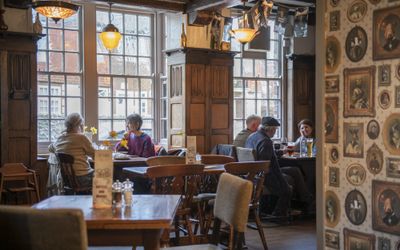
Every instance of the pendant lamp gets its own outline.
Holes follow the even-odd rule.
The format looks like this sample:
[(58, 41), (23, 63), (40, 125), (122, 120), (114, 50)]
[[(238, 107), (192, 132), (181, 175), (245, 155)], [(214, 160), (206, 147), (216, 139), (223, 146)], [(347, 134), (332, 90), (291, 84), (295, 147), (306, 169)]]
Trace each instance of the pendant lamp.
[(79, 7), (79, 6), (74, 4), (70, 2), (60, 0), (58, 1), (43, 1), (39, 0), (37, 1), (33, 1), (32, 4), (32, 8), (37, 12), (41, 14), (46, 17), (51, 18), (57, 23), (60, 19), (64, 19), (69, 17), (73, 15), (78, 11)]
[(247, 0), (243, 0), (243, 12), (242, 27), (237, 28), (239, 29), (231, 30), (231, 32), (232, 36), (238, 41), (243, 44), (245, 44), (253, 40), (253, 39), (258, 33), (258, 31), (256, 29), (252, 28), (249, 27), (248, 22), (247, 16), (245, 10), (245, 4)]
[(111, 9), (112, 3), (113, 2), (109, 1), (109, 24), (103, 28), (103, 29), (100, 35), (100, 38), (105, 48), (109, 50), (110, 51), (117, 47), (121, 38), (121, 34), (119, 32), (118, 28), (111, 23)]

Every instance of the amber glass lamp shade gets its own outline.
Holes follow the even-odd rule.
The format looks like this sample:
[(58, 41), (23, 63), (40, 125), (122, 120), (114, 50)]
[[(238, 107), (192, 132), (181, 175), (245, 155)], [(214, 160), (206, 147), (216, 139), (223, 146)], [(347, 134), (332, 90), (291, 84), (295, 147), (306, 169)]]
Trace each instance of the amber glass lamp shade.
[(240, 42), (240, 43), (245, 44), (253, 40), (253, 39), (258, 33), (256, 29), (246, 28), (238, 28), (240, 29), (232, 30), (232, 33), (235, 39)]
[(119, 32), (118, 28), (117, 28), (112, 24), (110, 23), (103, 29), (101, 35), (100, 33), (100, 38), (102, 42), (106, 49), (107, 49), (110, 51), (117, 47), (121, 38), (121, 34)]
[(68, 2), (62, 1), (35, 1), (33, 2), (32, 3), (32, 8), (37, 12), (41, 14), (46, 17), (51, 18), (57, 23), (60, 19), (64, 19), (69, 17), (73, 15), (78, 11), (79, 7), (79, 6)]

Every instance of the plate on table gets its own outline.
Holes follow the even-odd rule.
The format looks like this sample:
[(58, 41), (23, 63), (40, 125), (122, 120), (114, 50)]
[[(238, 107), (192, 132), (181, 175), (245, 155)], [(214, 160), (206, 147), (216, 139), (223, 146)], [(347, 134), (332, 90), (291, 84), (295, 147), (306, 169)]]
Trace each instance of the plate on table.
[(114, 159), (117, 160), (128, 160), (130, 159), (129, 155), (122, 153), (114, 153), (113, 156)]

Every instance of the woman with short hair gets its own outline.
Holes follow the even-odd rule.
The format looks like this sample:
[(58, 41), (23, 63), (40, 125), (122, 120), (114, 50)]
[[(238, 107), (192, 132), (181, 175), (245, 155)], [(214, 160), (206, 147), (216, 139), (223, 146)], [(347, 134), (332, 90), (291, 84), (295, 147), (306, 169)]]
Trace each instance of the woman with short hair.
[[(302, 119), (298, 124), (298, 128), (300, 133), (300, 137), (298, 138), (297, 139), (295, 143), (295, 150), (296, 152), (300, 152), (300, 147), (301, 141), (308, 138), (312, 138), (314, 139), (313, 148), (313, 154), (315, 154), (316, 149), (315, 144), (315, 140), (313, 137), (313, 130), (314, 126), (312, 121), (308, 119)], [(302, 153), (306, 153), (306, 149), (305, 147), (305, 152)]]

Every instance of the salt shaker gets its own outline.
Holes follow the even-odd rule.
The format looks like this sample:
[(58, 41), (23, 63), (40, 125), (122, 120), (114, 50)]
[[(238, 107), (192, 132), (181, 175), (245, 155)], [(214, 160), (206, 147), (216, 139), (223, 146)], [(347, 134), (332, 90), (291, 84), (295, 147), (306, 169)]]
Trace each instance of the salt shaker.
[(131, 206), (132, 202), (132, 196), (133, 188), (134, 184), (129, 179), (125, 179), (127, 180), (123, 182), (123, 188), (124, 196), (125, 206)]
[(122, 195), (123, 187), (122, 183), (118, 180), (112, 184), (112, 200), (113, 206), (117, 207), (121, 207), (122, 205)]

